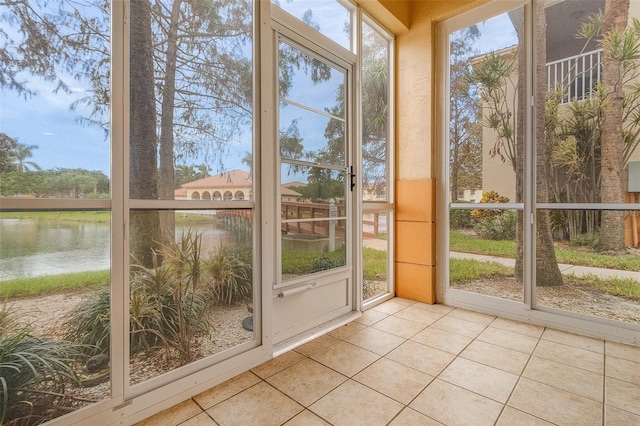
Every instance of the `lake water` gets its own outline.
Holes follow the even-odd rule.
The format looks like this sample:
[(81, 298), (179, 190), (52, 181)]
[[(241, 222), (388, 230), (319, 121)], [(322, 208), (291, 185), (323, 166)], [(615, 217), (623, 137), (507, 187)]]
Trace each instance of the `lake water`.
[[(0, 219), (0, 281), (23, 278), (98, 270), (106, 270), (110, 268), (110, 226), (106, 224), (49, 221), (26, 219)], [(233, 236), (229, 232), (213, 228), (211, 224), (190, 225), (193, 232), (203, 233), (203, 247), (214, 248), (233, 240)], [(181, 226), (176, 228), (176, 238), (180, 238), (184, 230)]]

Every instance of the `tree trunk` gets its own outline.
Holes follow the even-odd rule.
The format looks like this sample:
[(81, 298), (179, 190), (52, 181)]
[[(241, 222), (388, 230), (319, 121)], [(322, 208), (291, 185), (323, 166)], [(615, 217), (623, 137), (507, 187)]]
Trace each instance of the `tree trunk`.
[[(162, 93), (162, 100), (160, 124), (160, 164), (159, 191), (160, 199), (167, 200), (174, 199), (175, 178), (174, 157), (174, 135), (173, 131), (176, 85), (177, 41), (178, 25), (182, 1), (176, 0), (172, 5), (170, 24), (166, 35), (167, 39), (164, 86)], [(175, 215), (173, 211), (167, 211), (160, 214), (163, 244), (169, 245), (175, 241)]]
[[(549, 203), (549, 195), (547, 173), (547, 164), (545, 128), (545, 112), (547, 83), (546, 58), (546, 16), (544, 0), (540, 0), (538, 4), (538, 10), (536, 22), (536, 56), (535, 85), (537, 92), (535, 98), (535, 110), (536, 186), (537, 201), (541, 203)], [(562, 285), (563, 279), (557, 263), (552, 236), (549, 211), (536, 211), (536, 286), (549, 286)]]
[[(524, 162), (523, 160), (524, 146), (524, 136), (525, 130), (524, 121), (525, 101), (524, 97), (525, 89), (525, 76), (524, 72), (525, 68), (524, 51), (525, 42), (524, 35), (524, 14), (522, 8), (509, 14), (516, 30), (518, 39), (518, 54), (517, 97), (516, 114), (515, 155), (513, 160), (516, 164), (512, 164), (514, 168), (516, 184), (515, 192), (516, 196), (516, 203), (523, 203)], [(518, 282), (523, 282), (524, 278), (524, 217), (522, 209), (517, 211), (516, 244), (515, 277)]]
[[(625, 192), (623, 186), (623, 159), (622, 155), (624, 139), (622, 123), (623, 119), (623, 97), (622, 64), (607, 53), (606, 48), (603, 57), (603, 68), (602, 83), (606, 90), (606, 105), (602, 112), (601, 169), (601, 203), (625, 203)], [(621, 251), (625, 249), (624, 238), (624, 211), (603, 211), (599, 236), (598, 249), (602, 251)], [(606, 0), (602, 26), (602, 33), (605, 38), (613, 31), (622, 31), (627, 25), (630, 0)]]
[[(130, 12), (131, 21), (130, 48), (131, 63), (130, 68), (130, 199), (158, 199), (157, 186), (157, 159), (156, 118), (151, 27), (151, 7), (148, 0), (131, 1)], [(140, 211), (130, 213), (130, 253), (136, 260), (147, 267), (152, 267), (152, 249), (158, 246), (161, 237), (158, 212)]]
[[(544, 0), (538, 3), (536, 52), (537, 69), (535, 75), (537, 92), (535, 97), (536, 107), (534, 121), (536, 133), (536, 174), (537, 198), (540, 203), (548, 201), (548, 189), (546, 175), (546, 146), (544, 142), (545, 128), (546, 74), (546, 22)], [(518, 68), (518, 88), (515, 156), (516, 188), (516, 203), (522, 203), (524, 190), (524, 162), (525, 130), (524, 126), (526, 101), (525, 94), (524, 16), (520, 13), (511, 15), (519, 39)], [(562, 284), (562, 277), (556, 260), (551, 231), (549, 212), (536, 212), (536, 284), (548, 286)], [(522, 211), (517, 211), (517, 232), (516, 237), (517, 247), (515, 267), (515, 275), (517, 280), (521, 282), (524, 277), (524, 229), (526, 221)]]

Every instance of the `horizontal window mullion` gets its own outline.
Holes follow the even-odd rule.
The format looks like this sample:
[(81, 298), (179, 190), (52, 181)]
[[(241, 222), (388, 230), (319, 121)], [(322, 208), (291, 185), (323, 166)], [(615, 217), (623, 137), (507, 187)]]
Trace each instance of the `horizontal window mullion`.
[(84, 211), (99, 210), (104, 211), (111, 210), (111, 200), (107, 199), (69, 199), (37, 198), (33, 199), (19, 198), (3, 198), (0, 207), (0, 211), (23, 211), (44, 210), (67, 211), (83, 210)]
[(524, 203), (452, 203), (448, 206), (452, 209), (472, 209), (470, 210), (479, 209), (483, 210), (485, 209), (524, 210)]
[(290, 219), (282, 219), (281, 222), (284, 223), (295, 223), (302, 222), (300, 223), (318, 222), (322, 222), (332, 220), (346, 220), (347, 216), (338, 216), (334, 217), (328, 217), (312, 218), (308, 218), (300, 219), (302, 218)]
[(368, 202), (366, 201), (362, 203), (362, 208), (363, 212), (368, 212), (389, 211), (394, 211), (394, 204), (386, 202)]
[(539, 203), (534, 206), (539, 210), (620, 210), (624, 211), (635, 210), (640, 210), (640, 203), (565, 203)]
[(251, 201), (226, 201), (204, 200), (144, 200), (134, 199), (129, 201), (129, 208), (139, 210), (201, 210), (205, 209), (218, 210), (243, 209), (255, 209), (255, 202)]

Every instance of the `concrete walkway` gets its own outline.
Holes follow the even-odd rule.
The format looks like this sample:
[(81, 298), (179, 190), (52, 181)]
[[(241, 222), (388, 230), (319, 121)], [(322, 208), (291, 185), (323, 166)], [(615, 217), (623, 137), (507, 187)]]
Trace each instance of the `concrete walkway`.
[[(584, 266), (579, 266), (567, 264), (558, 264), (562, 274), (569, 275), (573, 274), (574, 275), (580, 277), (588, 275), (594, 275), (603, 278), (610, 278), (614, 277), (621, 278), (629, 278), (640, 282), (640, 272), (611, 269), (600, 268)], [(455, 252), (450, 252), (450, 257), (458, 259), (472, 259), (480, 261), (489, 261), (498, 263), (506, 266), (513, 267), (515, 266), (515, 259), (504, 258), (492, 256)]]

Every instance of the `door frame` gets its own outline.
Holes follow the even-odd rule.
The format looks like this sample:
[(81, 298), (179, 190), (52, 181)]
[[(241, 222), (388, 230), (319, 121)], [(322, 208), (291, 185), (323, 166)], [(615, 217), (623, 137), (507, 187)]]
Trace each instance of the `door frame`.
[[(262, 139), (260, 160), (263, 179), (263, 236), (262, 257), (263, 261), (262, 282), (264, 312), (263, 325), (269, 331), (269, 338), (275, 356), (359, 317), (361, 302), (357, 263), (360, 243), (357, 237), (361, 232), (361, 222), (356, 219), (362, 215), (358, 196), (360, 192), (359, 159), (355, 136), (359, 127), (356, 98), (357, 70), (358, 64), (356, 55), (277, 7), (272, 7), (269, 22), (267, 37), (262, 36), (262, 68), (261, 91), (262, 97), (269, 105), (262, 109), (261, 133)], [(281, 282), (280, 193), (281, 167), (278, 143), (279, 97), (277, 82), (278, 76), (278, 45), (281, 37), (295, 47), (345, 71), (347, 102), (345, 106), (345, 119), (346, 143), (345, 160), (347, 172), (352, 165), (356, 176), (354, 191), (347, 190), (345, 202), (347, 209), (345, 242), (347, 247), (345, 266), (326, 272), (319, 272), (300, 280), (292, 280), (290, 284)], [(298, 327), (278, 337), (278, 332), (275, 328), (276, 303), (281, 292), (288, 287), (294, 288), (308, 281), (322, 283), (333, 276), (348, 280), (348, 305), (332, 314), (321, 316), (318, 320), (303, 328)]]

